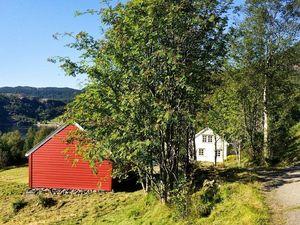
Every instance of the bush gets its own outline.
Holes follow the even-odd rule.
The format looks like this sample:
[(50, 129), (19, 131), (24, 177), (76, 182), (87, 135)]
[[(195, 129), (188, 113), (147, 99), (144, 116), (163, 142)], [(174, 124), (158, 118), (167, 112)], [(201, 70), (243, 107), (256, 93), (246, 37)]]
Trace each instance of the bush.
[(56, 205), (57, 201), (51, 197), (47, 197), (39, 196), (39, 204), (46, 208), (52, 207), (52, 206)]
[(205, 180), (205, 181), (201, 190), (197, 192), (192, 195), (191, 208), (191, 214), (197, 217), (205, 217), (209, 216), (211, 212), (217, 204), (221, 202), (221, 197), (219, 193), (219, 189), (218, 186), (214, 180), (212, 181)]
[(176, 211), (176, 216), (180, 218), (184, 218), (188, 216), (189, 215), (190, 195), (190, 188), (191, 184), (185, 181), (187, 180), (183, 179), (177, 183), (175, 188), (172, 190), (170, 198), (171, 202), (174, 207)]
[(294, 126), (290, 129), (290, 143), (288, 147), (283, 155), (283, 160), (284, 160), (282, 164), (285, 165), (290, 165), (294, 162), (298, 162), (300, 159), (300, 122)]
[(226, 168), (227, 167), (237, 167), (238, 165), (237, 156), (235, 155), (228, 155), (225, 161)]
[(22, 200), (18, 200), (12, 203), (12, 207), (14, 212), (16, 213), (27, 205), (27, 202), (24, 201), (24, 199), (20, 199)]

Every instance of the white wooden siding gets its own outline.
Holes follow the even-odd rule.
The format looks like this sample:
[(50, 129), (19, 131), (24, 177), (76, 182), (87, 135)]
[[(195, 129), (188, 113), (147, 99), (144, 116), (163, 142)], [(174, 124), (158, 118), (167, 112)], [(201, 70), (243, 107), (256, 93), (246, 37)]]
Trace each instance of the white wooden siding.
[[(197, 161), (201, 161), (214, 162), (215, 160), (215, 136), (213, 130), (209, 128), (205, 128), (205, 129), (201, 131), (195, 136), (196, 154), (196, 159)], [(220, 156), (217, 156), (217, 162), (222, 162), (226, 159), (227, 155), (227, 151), (228, 143), (218, 135), (216, 135), (217, 143), (217, 150), (220, 150)], [(210, 134), (212, 137), (212, 141), (208, 142)], [(203, 151), (203, 155), (199, 153), (201, 152), (199, 151)], [(199, 150), (202, 149), (204, 150)]]

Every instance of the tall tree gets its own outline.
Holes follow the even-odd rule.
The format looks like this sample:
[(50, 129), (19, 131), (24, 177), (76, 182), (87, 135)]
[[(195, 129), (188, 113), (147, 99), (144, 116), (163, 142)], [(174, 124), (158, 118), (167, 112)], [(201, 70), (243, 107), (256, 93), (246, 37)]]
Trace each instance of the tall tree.
[[(51, 127), (41, 126), (43, 127), (39, 128), (35, 133), (34, 130), (28, 131), (27, 136), (26, 138), (29, 143), (27, 144), (31, 144), (31, 148), (32, 147), (42, 141), (45, 137), (51, 133), (54, 129), (55, 128)], [(34, 133), (34, 139), (32, 139), (33, 131)], [(27, 151), (29, 150), (28, 148)]]
[(23, 149), (25, 153), (26, 152), (28, 151), (33, 147), (34, 143), (35, 136), (36, 132), (33, 127), (30, 127), (27, 132), (26, 137), (24, 141), (24, 145)]
[[(244, 104), (244, 110), (248, 115), (252, 115), (247, 122), (245, 126), (254, 128), (256, 130), (262, 130), (263, 138), (262, 144), (263, 150), (263, 158), (266, 163), (274, 158), (275, 150), (280, 146), (275, 146), (276, 138), (279, 139), (279, 133), (284, 133), (279, 129), (283, 129), (283, 124), (289, 124), (289, 119), (286, 112), (290, 109), (297, 89), (292, 81), (292, 77), (297, 73), (294, 68), (299, 62), (295, 52), (291, 50), (295, 44), (299, 39), (299, 34), (300, 28), (298, 8), (296, 8), (295, 1), (287, 0), (246, 0), (244, 8), (245, 18), (239, 27), (240, 36), (237, 39), (234, 53), (235, 65), (239, 72), (248, 83), (244, 81), (244, 94), (248, 93), (248, 97), (243, 99), (247, 101), (251, 100), (251, 102)], [(254, 129), (249, 129), (247, 133), (251, 133)], [(280, 140), (283, 141), (284, 135), (281, 135)], [(247, 125), (250, 120), (252, 127)]]
[(19, 131), (15, 131), (11, 132), (5, 133), (0, 136), (0, 167), (3, 167), (11, 165), (17, 165), (23, 163), (25, 158), (23, 150), (23, 142), (21, 135)]
[[(202, 113), (206, 116), (202, 123), (214, 130), (214, 132), (224, 139), (231, 143), (237, 143), (245, 139), (246, 134), (245, 129), (245, 120), (244, 115), (242, 109), (242, 103), (238, 97), (238, 93), (241, 82), (235, 82), (236, 76), (232, 76), (232, 71), (230, 71), (230, 66), (226, 68), (226, 72), (222, 73), (222, 76), (216, 77), (218, 85), (216, 87), (214, 91), (211, 95), (208, 95), (205, 101), (209, 107), (207, 111)], [(216, 143), (215, 145), (215, 157), (217, 152)], [(216, 163), (216, 156), (215, 158), (215, 165)], [(215, 138), (218, 136), (215, 134)]]
[(148, 184), (152, 190), (157, 192), (164, 202), (168, 201), (170, 193), (179, 181), (188, 177), (190, 157), (193, 157), (194, 151), (193, 147), (195, 120), (197, 112), (201, 108), (204, 94), (210, 90), (211, 74), (220, 71), (226, 48), (227, 35), (225, 31), (227, 23), (226, 12), (228, 8), (228, 1), (188, 0), (173, 1), (169, 0), (132, 0), (125, 4), (119, 4), (115, 7), (110, 7), (101, 11), (103, 22), (108, 26), (104, 40), (96, 41), (85, 33), (81, 32), (75, 37), (77, 42), (70, 46), (84, 51), (82, 56), (85, 60), (80, 64), (72, 62), (68, 59), (62, 59), (62, 66), (68, 74), (88, 73), (90, 82), (84, 93), (80, 95), (69, 106), (65, 118), (79, 122), (89, 130), (85, 135), (93, 140), (93, 146), (87, 149), (83, 147), (78, 149), (83, 155), (92, 161), (109, 157), (115, 162), (114, 173), (123, 174), (128, 168), (138, 172), (140, 176), (140, 181), (147, 190)]

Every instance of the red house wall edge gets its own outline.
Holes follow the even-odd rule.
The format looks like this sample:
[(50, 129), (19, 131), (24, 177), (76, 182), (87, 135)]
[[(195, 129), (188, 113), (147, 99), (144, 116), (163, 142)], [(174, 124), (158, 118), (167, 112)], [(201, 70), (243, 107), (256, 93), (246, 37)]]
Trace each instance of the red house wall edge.
[[(28, 156), (28, 162), (29, 178), (28, 182), (30, 188), (51, 188), (74, 189), (96, 190), (111, 191), (112, 189), (112, 162), (108, 160), (103, 161), (98, 168), (102, 168), (97, 175), (98, 182), (96, 183), (94, 174), (91, 174), (92, 169), (89, 167), (87, 162), (82, 160), (79, 161), (79, 168), (74, 167), (73, 174), (72, 171), (73, 167), (69, 161), (64, 159), (62, 155), (57, 149), (61, 149), (67, 145), (64, 143), (59, 144), (58, 139), (66, 136), (66, 130), (68, 131), (76, 129), (74, 125), (68, 125), (57, 133), (51, 138)], [(66, 186), (70, 180), (70, 177), (74, 179), (71, 181), (72, 185)], [(55, 165), (52, 161), (58, 160), (59, 165)], [(54, 166), (61, 166), (60, 170)], [(50, 174), (53, 169), (54, 174)], [(78, 183), (74, 183), (77, 178)], [(74, 144), (70, 147), (74, 148)], [(47, 145), (49, 141), (49, 147)]]
[(29, 174), (28, 179), (29, 177), (28, 184), (28, 185), (31, 189), (32, 187), (32, 155), (29, 155), (28, 162), (28, 174), (29, 172), (28, 176)]

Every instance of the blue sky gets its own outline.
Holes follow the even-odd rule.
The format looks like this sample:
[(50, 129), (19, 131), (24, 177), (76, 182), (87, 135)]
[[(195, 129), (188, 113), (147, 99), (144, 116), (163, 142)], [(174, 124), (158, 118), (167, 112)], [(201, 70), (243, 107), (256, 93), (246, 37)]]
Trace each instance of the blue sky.
[(1, 31), (0, 36), (0, 86), (23, 86), (46, 87), (64, 87), (83, 88), (85, 77), (66, 77), (57, 64), (48, 63), (47, 58), (54, 56), (70, 56), (76, 58), (77, 54), (75, 51), (64, 47), (65, 41), (61, 40), (57, 41), (52, 38), (53, 33), (75, 32), (84, 31), (88, 32), (96, 37), (100, 35), (100, 25), (97, 16), (92, 16), (88, 15), (75, 17), (74, 12), (78, 10), (83, 11), (87, 9), (97, 9), (100, 5), (99, 0), (0, 0), (0, 27)]

